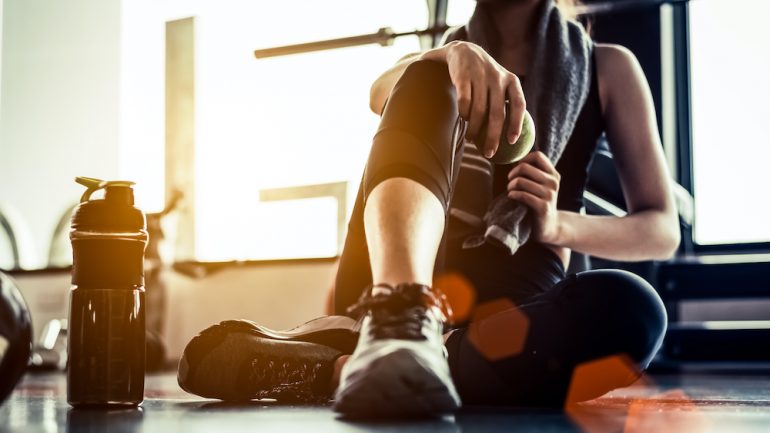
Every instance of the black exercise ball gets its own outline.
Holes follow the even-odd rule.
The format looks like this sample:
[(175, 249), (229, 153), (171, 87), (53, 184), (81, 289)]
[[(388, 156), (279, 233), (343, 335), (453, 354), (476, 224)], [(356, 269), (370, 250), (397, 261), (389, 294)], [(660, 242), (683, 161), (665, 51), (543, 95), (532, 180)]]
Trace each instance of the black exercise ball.
[(4, 402), (26, 370), (32, 347), (32, 323), (28, 308), (21, 294), (10, 277), (0, 272), (0, 405)]

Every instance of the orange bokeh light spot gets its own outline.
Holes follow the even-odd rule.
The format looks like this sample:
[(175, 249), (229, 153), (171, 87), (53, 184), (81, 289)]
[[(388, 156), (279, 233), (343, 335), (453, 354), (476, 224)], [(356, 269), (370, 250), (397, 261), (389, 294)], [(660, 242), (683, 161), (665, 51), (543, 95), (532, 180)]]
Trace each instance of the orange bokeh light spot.
[(480, 304), (476, 307), (466, 337), (487, 360), (494, 361), (518, 355), (523, 350), (529, 331), (529, 319), (517, 306), (507, 299), (498, 299)]
[[(712, 422), (680, 388), (656, 394), (649, 394), (649, 390), (657, 388), (648, 377), (643, 376), (634, 382), (634, 378), (641, 374), (638, 368), (626, 355), (615, 355), (582, 364), (575, 369), (565, 412), (572, 422), (584, 433), (654, 433), (661, 432), (694, 433), (704, 433), (712, 431)], [(634, 389), (616, 392), (587, 402), (579, 402), (593, 395), (632, 384)], [(628, 394), (639, 396), (629, 399)]]
[(595, 407), (579, 404), (585, 401), (597, 398), (614, 389), (630, 385), (638, 380), (641, 376), (641, 372), (632, 360), (626, 354), (618, 354), (586, 362), (578, 365), (573, 372), (565, 403), (565, 414), (586, 433), (611, 433), (621, 431), (625, 418), (625, 408), (608, 412), (599, 410)]
[(580, 364), (574, 369), (566, 400), (567, 406), (580, 402), (596, 398), (614, 389), (630, 385), (641, 377), (641, 372), (632, 360), (624, 353), (597, 359)]
[(454, 272), (439, 275), (434, 281), (434, 286), (443, 292), (451, 309), (449, 318), (452, 323), (459, 323), (465, 321), (469, 316), (474, 306), (476, 298), (476, 292), (472, 283), (462, 275)]

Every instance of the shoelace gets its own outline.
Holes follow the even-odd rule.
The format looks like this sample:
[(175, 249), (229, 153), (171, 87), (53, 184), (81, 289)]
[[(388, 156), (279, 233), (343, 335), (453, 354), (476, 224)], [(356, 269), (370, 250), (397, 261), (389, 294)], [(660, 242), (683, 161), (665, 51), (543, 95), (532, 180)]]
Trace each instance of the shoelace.
[(255, 398), (274, 398), (278, 400), (313, 403), (322, 403), (328, 401), (328, 396), (313, 389), (322, 369), (326, 368), (326, 364), (322, 362), (272, 356), (261, 354), (251, 361), (249, 383), (254, 384), (260, 390), (256, 392)]
[[(379, 284), (364, 292), (359, 301), (348, 309), (348, 313), (358, 316), (362, 316), (368, 312), (372, 313), (372, 321), (371, 334), (376, 339), (384, 339), (393, 338), (419, 340), (427, 339), (422, 331), (424, 322), (428, 319), (427, 315), (429, 308), (438, 314), (440, 320), (445, 321), (450, 314), (450, 309), (443, 294), (427, 286), (419, 284), (400, 284), (395, 287), (384, 284)], [(387, 289), (388, 293), (371, 294), (374, 287)]]

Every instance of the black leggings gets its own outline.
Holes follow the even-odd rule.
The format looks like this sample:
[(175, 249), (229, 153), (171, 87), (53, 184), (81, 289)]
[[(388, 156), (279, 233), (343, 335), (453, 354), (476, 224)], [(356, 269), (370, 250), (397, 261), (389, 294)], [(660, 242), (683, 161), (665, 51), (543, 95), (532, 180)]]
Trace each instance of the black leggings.
[[(597, 270), (566, 276), (560, 259), (550, 250), (535, 242), (527, 243), (514, 256), (490, 244), (465, 251), (458, 240), (449, 240), (445, 233), (436, 263), (436, 273), (458, 272), (468, 280), (475, 293), (477, 306), (501, 305), (500, 300), (509, 303), (502, 311), (455, 329), (446, 343), (452, 375), (465, 404), (562, 406), (574, 381), (589, 382), (589, 391), (583, 386), (578, 394), (581, 399), (594, 397), (613, 388), (629, 384), (636, 376), (632, 373), (645, 369), (660, 346), (666, 326), (666, 315), (661, 301), (654, 289), (638, 276), (620, 270)], [(335, 307), (337, 314), (344, 314), (372, 281), (363, 222), (363, 210), (367, 195), (382, 180), (393, 177), (407, 177), (425, 186), (437, 196), (447, 210), (450, 204), (462, 153), (463, 124), (458, 115), (454, 89), (444, 64), (418, 60), (408, 67), (391, 94), (375, 138), (350, 222), (336, 280)], [(492, 355), (478, 341), (499, 339), (501, 333), (511, 332), (510, 341), (519, 341), (514, 352)], [(603, 369), (622, 366), (624, 361), (629, 363), (628, 374), (609, 372), (602, 378), (591, 377), (591, 364)], [(588, 372), (579, 379), (576, 372)], [(505, 338), (497, 343), (505, 346)]]

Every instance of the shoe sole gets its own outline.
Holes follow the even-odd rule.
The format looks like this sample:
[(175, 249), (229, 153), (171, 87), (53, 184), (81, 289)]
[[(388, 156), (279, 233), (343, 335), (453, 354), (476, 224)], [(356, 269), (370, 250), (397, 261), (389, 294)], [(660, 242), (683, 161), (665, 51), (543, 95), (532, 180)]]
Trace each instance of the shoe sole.
[(357, 377), (350, 379), (344, 389), (340, 389), (335, 397), (334, 410), (350, 418), (378, 418), (395, 416), (406, 417), (436, 416), (456, 412), (460, 406), (460, 401), (453, 384), (448, 384), (442, 380), (432, 371), (425, 368), (408, 350), (398, 350), (383, 357), (372, 363), (370, 367)]
[[(247, 401), (255, 398), (254, 387), (242, 374), (243, 370), (257, 355), (267, 352), (282, 352), (288, 356), (310, 350), (325, 353), (331, 360), (342, 354), (352, 352), (358, 336), (348, 327), (340, 327), (340, 321), (321, 318), (289, 331), (273, 331), (248, 321), (225, 321), (208, 328), (192, 339), (185, 349), (178, 368), (178, 384), (186, 391), (203, 397), (231, 401)], [(301, 332), (295, 331), (301, 328)]]

